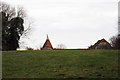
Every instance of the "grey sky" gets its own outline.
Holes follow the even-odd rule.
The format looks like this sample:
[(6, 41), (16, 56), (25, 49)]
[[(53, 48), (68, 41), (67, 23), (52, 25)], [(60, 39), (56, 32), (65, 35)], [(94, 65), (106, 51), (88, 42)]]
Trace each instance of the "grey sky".
[(118, 0), (1, 0), (15, 6), (19, 5), (24, 7), (25, 8), (28, 15), (33, 21), (32, 32), (29, 36), (30, 39), (21, 39), (21, 41), (25, 41), (27, 45), (34, 48), (38, 48), (41, 46), (42, 46), (46, 39), (46, 34), (48, 34), (51, 42), (53, 45), (53, 47), (56, 47), (58, 43), (59, 44), (61, 43), (67, 46), (67, 48), (86, 48), (90, 45), (95, 43), (98, 40), (104, 38), (107, 40), (109, 40), (109, 38), (117, 34), (118, 10)]

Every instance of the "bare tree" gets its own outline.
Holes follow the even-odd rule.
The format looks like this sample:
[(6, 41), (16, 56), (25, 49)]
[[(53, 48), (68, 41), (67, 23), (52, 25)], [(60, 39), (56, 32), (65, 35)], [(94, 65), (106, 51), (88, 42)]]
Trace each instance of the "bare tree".
[(63, 44), (58, 44), (56, 48), (57, 49), (65, 49), (67, 47)]
[(120, 49), (120, 37), (118, 36), (114, 36), (109, 39), (110, 41), (110, 43), (114, 49)]
[(23, 7), (19, 7), (18, 5), (17, 10), (17, 17), (25, 18), (26, 17), (26, 13)]
[(0, 12), (2, 12), (6, 13), (6, 15), (8, 19), (9, 20), (10, 20), (15, 17), (16, 13), (15, 10), (16, 9), (7, 4), (2, 2), (0, 2)]
[(28, 45), (27, 41), (29, 40), (30, 42), (30, 37), (29, 36), (31, 32), (33, 24), (33, 21), (27, 17), (26, 16), (25, 21), (24, 26), (25, 24), (25, 30), (24, 30), (19, 42), (20, 48), (26, 49), (27, 45)]
[(12, 20), (10, 19), (17, 17), (25, 18), (26, 16), (26, 15), (25, 11), (23, 7), (16, 7), (16, 8), (9, 5), (3, 2), (0, 2), (0, 12), (2, 12), (6, 13), (6, 14), (8, 18), (8, 20)]

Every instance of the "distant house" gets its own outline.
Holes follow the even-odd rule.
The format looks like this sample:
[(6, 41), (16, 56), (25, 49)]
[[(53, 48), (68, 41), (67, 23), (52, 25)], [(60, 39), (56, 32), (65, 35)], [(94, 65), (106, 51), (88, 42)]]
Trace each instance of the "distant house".
[(93, 45), (88, 48), (90, 49), (112, 49), (112, 48), (109, 42), (108, 42), (104, 39), (100, 39), (102, 40), (99, 40)]
[(43, 50), (53, 50), (52, 44), (51, 43), (48, 37), (48, 36), (47, 34), (47, 38), (42, 48), (40, 49)]

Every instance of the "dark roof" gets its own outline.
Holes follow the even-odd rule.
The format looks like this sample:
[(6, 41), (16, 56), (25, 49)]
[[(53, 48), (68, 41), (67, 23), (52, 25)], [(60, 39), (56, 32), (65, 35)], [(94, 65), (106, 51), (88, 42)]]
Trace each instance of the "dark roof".
[(111, 46), (109, 42), (107, 42), (104, 38), (102, 39), (97, 41), (93, 46), (95, 48), (99, 43), (104, 42), (110, 45)]

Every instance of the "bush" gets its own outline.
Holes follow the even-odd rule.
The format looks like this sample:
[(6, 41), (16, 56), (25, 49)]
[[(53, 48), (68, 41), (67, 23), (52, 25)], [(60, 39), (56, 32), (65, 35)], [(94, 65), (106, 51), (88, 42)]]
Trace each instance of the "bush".
[(25, 49), (30, 50), (35, 50), (32, 48), (28, 47)]

